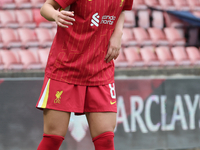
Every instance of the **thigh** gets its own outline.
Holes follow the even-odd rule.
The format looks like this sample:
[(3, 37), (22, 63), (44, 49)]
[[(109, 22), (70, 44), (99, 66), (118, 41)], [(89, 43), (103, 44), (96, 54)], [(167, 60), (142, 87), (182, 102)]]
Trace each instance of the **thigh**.
[(43, 110), (44, 126), (44, 133), (47, 134), (57, 135), (62, 136), (64, 137), (66, 134), (68, 127), (70, 117), (70, 113), (68, 112), (59, 111), (47, 109), (45, 109)]
[(90, 130), (90, 131), (92, 138), (93, 138), (103, 133), (108, 131), (112, 131), (113, 133), (116, 123), (116, 113), (114, 112), (96, 112), (94, 113), (86, 113), (86, 115), (88, 122)]

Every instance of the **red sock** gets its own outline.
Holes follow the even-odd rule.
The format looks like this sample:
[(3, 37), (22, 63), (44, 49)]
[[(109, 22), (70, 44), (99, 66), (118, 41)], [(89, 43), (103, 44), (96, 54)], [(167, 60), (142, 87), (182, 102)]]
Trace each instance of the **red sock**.
[(61, 145), (64, 139), (64, 137), (56, 135), (51, 135), (43, 134), (43, 138), (39, 145), (37, 150), (59, 150), (59, 148)]
[(95, 147), (95, 150), (115, 150), (114, 145), (114, 133), (112, 132), (107, 132), (103, 133), (93, 138), (93, 142)]

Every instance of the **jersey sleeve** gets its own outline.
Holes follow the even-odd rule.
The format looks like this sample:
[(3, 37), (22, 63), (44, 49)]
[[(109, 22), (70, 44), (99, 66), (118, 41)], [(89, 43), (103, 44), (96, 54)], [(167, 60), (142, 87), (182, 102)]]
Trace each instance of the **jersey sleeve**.
[(68, 6), (76, 1), (77, 0), (54, 0), (64, 9)]
[(125, 4), (124, 5), (123, 10), (132, 10), (133, 2), (133, 0), (125, 0)]

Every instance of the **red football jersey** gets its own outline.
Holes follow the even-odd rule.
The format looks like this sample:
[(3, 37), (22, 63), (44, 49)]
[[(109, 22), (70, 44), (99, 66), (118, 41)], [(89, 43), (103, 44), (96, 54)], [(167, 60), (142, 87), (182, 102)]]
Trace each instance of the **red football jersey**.
[(106, 63), (104, 59), (108, 49), (109, 40), (113, 32), (118, 19), (120, 14), (124, 10), (131, 10), (132, 8), (133, 0), (55, 0), (63, 9), (70, 5), (70, 11), (74, 11), (75, 16), (74, 17), (76, 21), (68, 28), (57, 27), (57, 33), (54, 39), (50, 52), (45, 72), (48, 77), (52, 79), (69, 83), (80, 85), (92, 86), (109, 84), (114, 82), (114, 65), (113, 61)]

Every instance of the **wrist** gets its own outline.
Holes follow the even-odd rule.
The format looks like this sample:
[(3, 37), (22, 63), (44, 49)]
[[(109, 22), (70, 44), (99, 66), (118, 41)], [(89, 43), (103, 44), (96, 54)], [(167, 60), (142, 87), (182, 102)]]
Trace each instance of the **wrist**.
[(52, 12), (52, 17), (55, 22), (58, 15), (60, 12), (56, 10), (55, 10), (53, 14)]

